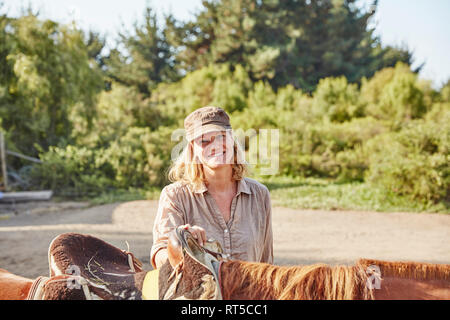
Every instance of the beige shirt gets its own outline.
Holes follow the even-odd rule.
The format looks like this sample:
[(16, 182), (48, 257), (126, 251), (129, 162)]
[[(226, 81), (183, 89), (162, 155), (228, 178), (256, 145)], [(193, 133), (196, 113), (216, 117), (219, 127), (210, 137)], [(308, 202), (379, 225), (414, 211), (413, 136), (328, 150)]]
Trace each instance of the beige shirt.
[(177, 226), (187, 224), (200, 226), (205, 229), (207, 239), (214, 239), (220, 242), (224, 251), (228, 258), (249, 261), (273, 263), (272, 211), (269, 191), (267, 187), (253, 179), (245, 178), (238, 181), (237, 192), (232, 201), (230, 221), (226, 223), (220, 211), (216, 202), (209, 192), (204, 184), (195, 191), (191, 186), (177, 182), (168, 185), (161, 191), (158, 210), (153, 229), (153, 245), (151, 249), (151, 262), (156, 269), (155, 256), (161, 248), (167, 248), (168, 234)]

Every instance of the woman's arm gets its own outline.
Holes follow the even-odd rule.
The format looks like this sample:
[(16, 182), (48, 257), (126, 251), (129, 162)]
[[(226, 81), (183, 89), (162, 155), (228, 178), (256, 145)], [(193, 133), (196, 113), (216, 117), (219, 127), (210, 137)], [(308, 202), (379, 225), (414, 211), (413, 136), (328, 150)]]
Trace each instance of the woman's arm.
[(170, 232), (179, 226), (183, 227), (191, 233), (201, 246), (207, 241), (205, 230), (199, 226), (192, 226), (189, 224), (185, 224), (185, 216), (183, 206), (178, 202), (175, 190), (166, 187), (162, 190), (159, 202), (157, 215), (153, 227), (153, 245), (151, 250), (150, 261), (154, 268), (158, 268), (162, 266), (168, 258), (167, 251), (168, 240)]
[(154, 264), (154, 267), (159, 268), (166, 262), (168, 258), (167, 249), (163, 248), (162, 248), (158, 251), (157, 251), (153, 258), (154, 262), (152, 260), (152, 264)]
[(185, 224), (183, 211), (176, 198), (175, 190), (171, 188), (165, 187), (161, 193), (158, 206), (158, 210), (153, 228), (153, 244), (151, 250), (150, 260), (153, 267), (156, 268), (160, 267), (164, 263), (167, 258), (167, 245), (170, 232), (178, 226)]
[[(199, 245), (203, 246), (206, 242), (206, 233), (204, 229), (198, 226), (192, 226), (188, 224), (180, 226), (191, 232), (194, 237), (199, 243)], [(154, 255), (154, 264), (156, 268), (160, 268), (166, 261), (168, 258), (167, 248), (161, 248), (161, 249), (157, 251)]]

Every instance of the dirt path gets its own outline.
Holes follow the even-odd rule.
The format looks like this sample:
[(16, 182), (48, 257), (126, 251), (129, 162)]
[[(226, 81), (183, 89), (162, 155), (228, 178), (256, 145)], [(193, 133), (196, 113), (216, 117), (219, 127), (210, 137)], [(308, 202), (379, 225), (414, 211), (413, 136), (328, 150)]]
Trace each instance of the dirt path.
[[(275, 265), (308, 264), (320, 262), (331, 264), (351, 264), (360, 257), (391, 260), (411, 260), (425, 262), (450, 264), (450, 216), (435, 214), (363, 212), (340, 211), (298, 210), (277, 207), (273, 208), (273, 224)], [(28, 208), (17, 215), (0, 214), (0, 267), (25, 277), (35, 277), (48, 274), (47, 248), (52, 239), (60, 233), (69, 232), (87, 233), (100, 238), (122, 249), (127, 249), (125, 241), (129, 243), (130, 249), (144, 264), (145, 269), (150, 270), (149, 253), (152, 242), (152, 228), (157, 208), (157, 201), (135, 201), (119, 204), (111, 204), (87, 208), (86, 204), (64, 203), (46, 207), (38, 204), (28, 204)]]

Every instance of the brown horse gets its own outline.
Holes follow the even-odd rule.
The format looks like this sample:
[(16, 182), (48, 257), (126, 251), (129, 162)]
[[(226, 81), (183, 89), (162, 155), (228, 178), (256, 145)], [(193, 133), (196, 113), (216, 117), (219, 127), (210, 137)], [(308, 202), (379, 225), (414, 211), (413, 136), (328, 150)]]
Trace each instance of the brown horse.
[[(386, 300), (409, 299), (441, 299), (450, 300), (450, 265), (445, 265), (410, 262), (392, 262), (364, 259), (360, 259), (355, 266), (330, 266), (322, 264), (286, 267), (267, 264), (238, 261), (221, 261), (219, 271), (219, 284), (223, 299), (239, 300), (280, 299), (296, 300), (323, 299), (329, 300), (356, 299), (369, 300), (376, 299)], [(198, 281), (206, 271), (204, 264), (200, 263), (208, 253), (201, 250), (195, 241), (185, 241), (190, 238), (186, 231), (181, 230), (178, 235), (172, 234), (170, 238), (168, 251), (170, 264), (163, 265), (162, 269), (174, 266), (180, 274), (185, 273), (187, 278), (195, 271), (197, 275), (194, 280)], [(185, 280), (181, 277), (179, 281), (181, 289), (174, 294), (174, 298), (192, 297), (192, 292), (198, 285), (188, 285), (193, 280)], [(163, 293), (165, 288), (160, 288)], [(213, 269), (208, 273), (214, 273)]]
[(33, 280), (19, 276), (13, 274), (4, 269), (0, 269), (0, 300), (23, 300), (27, 298), (28, 294), (33, 283)]
[[(335, 300), (347, 299), (351, 300), (360, 299), (392, 300), (421, 299), (429, 300), (434, 299), (450, 300), (450, 266), (410, 262), (391, 262), (360, 259), (355, 266), (329, 266), (322, 264), (288, 267), (273, 266), (268, 264), (233, 261), (223, 262), (221, 266), (221, 286), (224, 299), (274, 299), (303, 300), (318, 299)], [(371, 276), (366, 273), (369, 266), (378, 266), (382, 277), (378, 289), (371, 281)]]
[[(255, 299), (380, 299), (384, 300), (403, 299), (441, 299), (450, 300), (450, 265), (443, 265), (409, 262), (391, 262), (361, 259), (353, 266), (331, 266), (320, 264), (289, 267), (239, 261), (225, 261), (198, 246), (187, 231), (181, 231), (179, 235), (171, 236), (168, 249), (170, 259), (161, 268), (159, 274), (159, 299), (210, 299), (218, 298), (238, 300)], [(88, 284), (76, 289), (69, 289), (67, 283), (74, 276), (62, 274), (51, 274), (50, 278), (27, 279), (0, 269), (0, 300), (21, 300), (29, 298), (54, 299), (119, 299), (124, 297), (113, 292), (127, 292), (126, 298), (134, 297), (140, 299), (146, 272), (138, 268), (133, 272), (128, 271), (127, 255), (120, 250), (108, 247), (92, 237), (74, 234), (63, 234), (53, 243), (48, 253), (53, 252), (52, 265), (62, 270), (61, 261), (68, 261), (68, 243), (77, 240), (104, 246), (118, 257), (118, 274), (102, 276), (100, 280), (94, 282), (92, 277)], [(98, 269), (93, 269), (98, 264), (95, 259), (89, 258), (87, 268), (98, 277), (101, 265), (105, 265), (99, 258)], [(119, 284), (107, 277), (117, 277), (126, 280)], [(113, 283), (105, 288), (105, 280)], [(72, 249), (81, 250), (77, 247)]]

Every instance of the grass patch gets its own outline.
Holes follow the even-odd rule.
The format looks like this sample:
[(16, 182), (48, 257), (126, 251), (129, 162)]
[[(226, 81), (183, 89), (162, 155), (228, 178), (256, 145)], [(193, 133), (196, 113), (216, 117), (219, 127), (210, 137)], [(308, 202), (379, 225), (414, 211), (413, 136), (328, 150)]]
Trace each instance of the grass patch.
[[(385, 189), (373, 187), (366, 183), (338, 183), (332, 180), (313, 178), (296, 178), (282, 176), (284, 177), (254, 177), (259, 181), (267, 186), (271, 193), (272, 206), (281, 206), (296, 209), (348, 210), (391, 212), (425, 212), (450, 213), (449, 204), (441, 202), (436, 204), (413, 201), (409, 197), (400, 196)], [(130, 188), (126, 190), (114, 190), (106, 191), (96, 196), (77, 198), (81, 201), (87, 201), (92, 205), (99, 205), (118, 202), (141, 200), (158, 200), (162, 189), (154, 187), (147, 189)]]
[(257, 179), (266, 185), (271, 192), (272, 206), (282, 206), (297, 209), (351, 210), (373, 211), (396, 212), (400, 211), (407, 212), (431, 212), (450, 213), (448, 205), (441, 203), (434, 204), (428, 203), (416, 202), (407, 197), (401, 196), (387, 190), (371, 186), (366, 183), (337, 183), (326, 179), (306, 178), (273, 177), (269, 178)]

